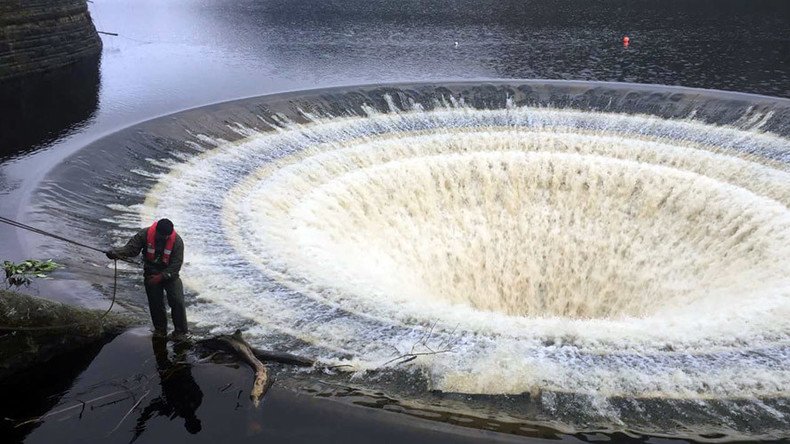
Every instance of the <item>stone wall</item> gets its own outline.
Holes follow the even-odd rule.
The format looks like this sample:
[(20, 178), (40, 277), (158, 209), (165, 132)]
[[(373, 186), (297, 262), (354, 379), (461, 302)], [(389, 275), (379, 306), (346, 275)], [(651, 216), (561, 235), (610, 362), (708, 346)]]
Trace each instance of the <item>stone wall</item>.
[(29, 74), (43, 72), (63, 67), (90, 57), (97, 57), (101, 51), (101, 42), (89, 14), (86, 0), (0, 0), (0, 81)]

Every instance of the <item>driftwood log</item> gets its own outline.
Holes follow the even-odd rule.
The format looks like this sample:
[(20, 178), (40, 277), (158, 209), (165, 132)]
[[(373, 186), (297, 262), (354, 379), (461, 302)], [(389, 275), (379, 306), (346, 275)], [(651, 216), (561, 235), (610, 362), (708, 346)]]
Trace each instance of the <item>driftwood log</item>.
[(279, 352), (259, 349), (251, 347), (253, 354), (259, 359), (263, 361), (270, 361), (300, 367), (311, 367), (315, 365), (315, 361), (314, 360), (291, 354), (283, 352)]
[(286, 353), (256, 349), (249, 345), (243, 338), (240, 330), (236, 330), (233, 335), (222, 335), (200, 341), (206, 347), (231, 353), (235, 355), (251, 367), (254, 373), (254, 382), (250, 397), (255, 407), (259, 405), (260, 401), (274, 382), (265, 366), (260, 360), (272, 361), (290, 365), (303, 366), (313, 366), (315, 362), (309, 359)]

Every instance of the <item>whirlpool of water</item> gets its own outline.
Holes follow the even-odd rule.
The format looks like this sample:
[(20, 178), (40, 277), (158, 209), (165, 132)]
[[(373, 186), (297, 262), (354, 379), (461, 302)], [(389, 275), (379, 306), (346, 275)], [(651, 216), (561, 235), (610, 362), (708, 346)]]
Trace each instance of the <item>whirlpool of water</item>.
[[(512, 419), (525, 416), (523, 404), (539, 405), (531, 414), (568, 430), (609, 429), (718, 436), (777, 438), (789, 428), (787, 394), (790, 383), (790, 155), (786, 101), (737, 95), (724, 97), (693, 90), (629, 90), (595, 84), (568, 86), (558, 82), (547, 90), (500, 87), (473, 91), (431, 87), (419, 94), (384, 88), (374, 96), (315, 94), (322, 107), (301, 96), (245, 104), (248, 113), (217, 107), (179, 117), (199, 121), (212, 113), (225, 113), (217, 125), (149, 126), (137, 132), (143, 154), (127, 143), (127, 157), (103, 183), (107, 197), (101, 224), (112, 226), (117, 241), (160, 216), (173, 219), (187, 246), (183, 280), (197, 301), (190, 309), (191, 320), (210, 330), (241, 326), (261, 345), (287, 345), (354, 372), (358, 384), (375, 386), (379, 371), (404, 374), (404, 386), (417, 377), (426, 391), (462, 394), (472, 404), (484, 398)], [(53, 203), (46, 209), (65, 208), (64, 177), (114, 156), (104, 140), (101, 151), (71, 161), (72, 171), (53, 179), (43, 192)], [(409, 354), (416, 356), (404, 365), (392, 358)]]

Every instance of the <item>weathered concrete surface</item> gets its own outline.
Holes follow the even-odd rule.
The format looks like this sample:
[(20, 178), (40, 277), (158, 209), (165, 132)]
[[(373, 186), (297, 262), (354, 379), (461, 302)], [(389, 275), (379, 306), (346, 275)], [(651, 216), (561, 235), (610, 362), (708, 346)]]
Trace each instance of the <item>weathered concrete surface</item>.
[(101, 51), (102, 44), (89, 14), (86, 0), (0, 0), (0, 81), (35, 73), (44, 72), (66, 66), (89, 57), (97, 57)]
[(14, 373), (47, 361), (56, 356), (102, 341), (107, 341), (129, 327), (139, 322), (133, 317), (111, 313), (104, 317), (102, 311), (83, 309), (43, 299), (6, 291), (0, 291), (0, 380)]

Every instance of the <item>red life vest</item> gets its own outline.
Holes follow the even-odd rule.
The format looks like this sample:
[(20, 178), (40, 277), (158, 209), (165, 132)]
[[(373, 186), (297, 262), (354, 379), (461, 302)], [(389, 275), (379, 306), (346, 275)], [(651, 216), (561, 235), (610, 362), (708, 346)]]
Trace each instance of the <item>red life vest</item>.
[[(147, 261), (153, 262), (155, 259), (155, 248), (156, 228), (159, 221), (155, 221), (149, 228), (147, 232), (146, 247), (146, 252), (145, 256)], [(162, 257), (162, 261), (165, 265), (169, 264), (170, 258), (176, 239), (176, 232), (174, 228), (166, 241)]]

